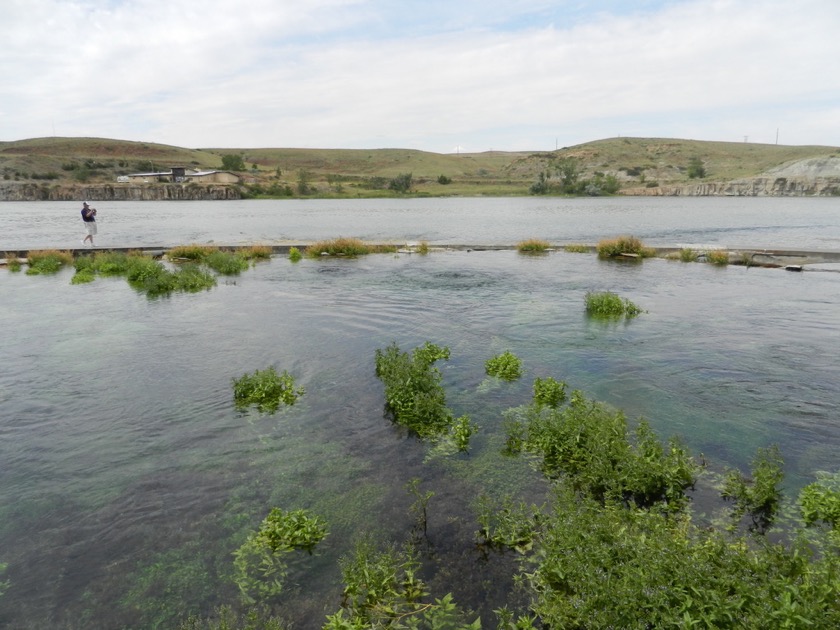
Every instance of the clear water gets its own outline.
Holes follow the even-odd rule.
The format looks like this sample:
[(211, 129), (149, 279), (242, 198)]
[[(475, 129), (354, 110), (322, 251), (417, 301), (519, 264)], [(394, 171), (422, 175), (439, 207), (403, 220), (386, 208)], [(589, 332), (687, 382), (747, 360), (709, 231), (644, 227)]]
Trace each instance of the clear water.
[[(536, 258), (501, 252), (460, 251), (418, 256), (371, 256), (356, 260), (289, 261), (279, 257), (207, 292), (149, 301), (118, 278), (71, 287), (69, 270), (52, 277), (0, 273), (0, 466), (0, 558), (11, 586), (0, 600), (0, 626), (11, 628), (122, 628), (173, 627), (177, 618), (237, 599), (231, 580), (231, 554), (273, 506), (310, 508), (332, 523), (319, 555), (294, 565), (289, 590), (277, 605), (301, 628), (318, 628), (340, 602), (340, 575), (334, 558), (351, 550), (355, 535), (371, 530), (384, 539), (404, 541), (413, 523), (405, 484), (414, 477), (436, 494), (430, 503), (429, 544), (424, 551), (433, 589), (488, 612), (507, 597), (508, 558), (483, 559), (474, 549), (471, 503), (481, 492), (533, 491), (539, 497), (540, 486), (524, 462), (499, 457), (502, 410), (528, 401), (533, 377), (550, 375), (624, 410), (631, 419), (644, 415), (663, 438), (675, 433), (716, 467), (746, 466), (757, 448), (779, 443), (786, 463), (786, 489), (793, 494), (819, 470), (838, 469), (840, 386), (840, 274), (646, 261), (642, 265), (601, 262), (593, 256), (558, 252)], [(382, 387), (373, 372), (374, 351), (394, 341), (407, 350), (428, 340), (451, 347), (452, 358), (442, 366), (449, 404), (456, 414), (468, 413), (482, 427), (468, 456), (440, 457), (393, 427), (383, 415)], [(298, 405), (272, 416), (238, 412), (233, 406), (231, 379), (270, 365), (290, 371), (307, 392)], [(629, 323), (598, 323), (583, 317), (583, 297), (590, 290), (613, 290), (649, 311)], [(493, 383), (484, 376), (484, 360), (508, 348), (523, 359), (526, 376), (514, 384)]]

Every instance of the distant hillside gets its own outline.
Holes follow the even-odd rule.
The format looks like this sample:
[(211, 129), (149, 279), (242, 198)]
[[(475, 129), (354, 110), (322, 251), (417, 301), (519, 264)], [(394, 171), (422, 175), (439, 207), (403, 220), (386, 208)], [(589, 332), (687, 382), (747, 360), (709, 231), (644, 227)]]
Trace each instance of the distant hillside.
[[(114, 194), (112, 189), (130, 184), (115, 184), (118, 176), (132, 173), (166, 171), (175, 166), (198, 170), (221, 169), (223, 156), (241, 156), (245, 168), (236, 196), (274, 196), (365, 197), (398, 195), (387, 185), (398, 176), (411, 173), (412, 195), (527, 195), (540, 176), (548, 183), (543, 192), (557, 193), (562, 170), (571, 163), (579, 181), (600, 181), (607, 177), (621, 194), (837, 194), (840, 189), (840, 148), (817, 146), (787, 146), (649, 138), (610, 138), (548, 152), (500, 152), (441, 154), (405, 149), (373, 149), (367, 150), (272, 148), (238, 149), (190, 149), (158, 144), (95, 138), (42, 138), (0, 143), (0, 199), (21, 198), (45, 199)], [(181, 198), (170, 194), (159, 198)]]

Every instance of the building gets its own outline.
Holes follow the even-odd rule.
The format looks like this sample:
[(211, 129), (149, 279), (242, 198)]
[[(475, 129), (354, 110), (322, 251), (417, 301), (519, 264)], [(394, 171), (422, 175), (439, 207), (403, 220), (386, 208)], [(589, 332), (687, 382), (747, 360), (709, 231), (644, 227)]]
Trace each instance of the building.
[(188, 171), (183, 167), (173, 167), (170, 171), (160, 172), (137, 173), (119, 177), (118, 182), (145, 183), (154, 183), (158, 182), (169, 183), (211, 183), (236, 184), (240, 182), (240, 177), (232, 172), (224, 171)]

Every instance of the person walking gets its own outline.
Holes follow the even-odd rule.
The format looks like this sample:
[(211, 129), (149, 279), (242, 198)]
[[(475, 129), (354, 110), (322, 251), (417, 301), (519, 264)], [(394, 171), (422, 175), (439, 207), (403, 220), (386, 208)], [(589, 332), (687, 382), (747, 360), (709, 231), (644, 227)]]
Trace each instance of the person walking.
[(83, 202), (83, 206), (81, 211), (81, 215), (87, 232), (87, 234), (82, 241), (83, 246), (88, 240), (92, 248), (94, 245), (93, 237), (97, 234), (97, 227), (95, 217), (97, 212), (95, 208), (90, 208), (87, 202)]

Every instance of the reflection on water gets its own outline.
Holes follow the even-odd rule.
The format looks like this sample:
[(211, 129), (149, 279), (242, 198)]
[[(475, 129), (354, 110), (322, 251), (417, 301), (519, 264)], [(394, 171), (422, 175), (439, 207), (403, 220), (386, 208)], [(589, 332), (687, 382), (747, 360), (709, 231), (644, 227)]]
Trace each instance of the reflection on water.
[[(836, 470), (840, 438), (840, 368), (834, 359), (840, 352), (838, 275), (653, 261), (636, 264), (605, 263), (592, 256), (559, 253), (531, 258), (507, 251), (434, 253), (428, 256), (371, 256), (356, 260), (273, 260), (203, 293), (150, 300), (132, 291), (123, 280), (102, 278), (89, 285), (71, 286), (69, 271), (50, 278), (3, 273), (0, 324), (5, 368), (0, 372), (1, 562), (8, 563), (9, 590), (0, 601), (0, 625), (11, 627), (143, 627), (235, 600), (229, 555), (273, 506), (313, 509), (332, 524), (321, 554), (298, 567), (285, 604), (301, 628), (318, 627), (339, 605), (340, 578), (334, 557), (349, 552), (355, 534), (371, 529), (385, 539), (404, 540), (412, 522), (405, 484), (415, 476), (434, 493), (427, 561), (457, 568), (432, 582), (436, 592), (454, 591), (458, 601), (494, 604), (505, 594), (505, 558), (484, 562), (473, 553), (470, 501), (482, 492), (539, 490), (525, 462), (498, 457), (502, 410), (528, 401), (533, 378), (550, 375), (625, 410), (629, 418), (644, 416), (661, 435), (681, 434), (691, 450), (722, 466), (746, 466), (757, 448), (778, 442), (785, 458), (788, 490), (795, 491), (818, 469)], [(382, 386), (373, 373), (374, 351), (393, 341), (407, 350), (428, 340), (451, 348), (452, 359), (441, 366), (449, 403), (456, 415), (467, 413), (483, 428), (467, 457), (431, 458), (427, 447), (407, 438), (383, 417)], [(271, 417), (235, 411), (230, 379), (271, 365), (290, 371), (307, 392), (297, 405)], [(584, 293), (611, 289), (648, 311), (630, 322), (599, 323), (584, 318)], [(523, 359), (526, 377), (511, 385), (488, 382), (483, 371), (486, 358), (508, 349)]]

